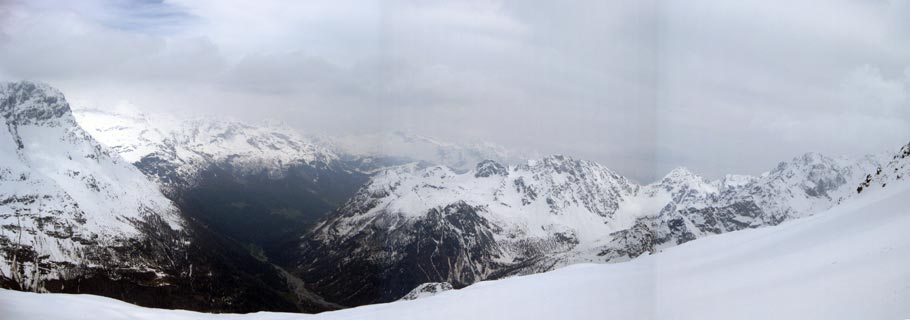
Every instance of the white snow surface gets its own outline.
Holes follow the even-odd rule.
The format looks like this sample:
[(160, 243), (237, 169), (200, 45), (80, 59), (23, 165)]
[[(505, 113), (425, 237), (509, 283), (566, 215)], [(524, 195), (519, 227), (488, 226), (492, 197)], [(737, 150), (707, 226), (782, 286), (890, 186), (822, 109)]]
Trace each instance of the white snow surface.
[(910, 237), (905, 235), (910, 225), (910, 185), (902, 180), (874, 192), (866, 192), (834, 208), (813, 216), (786, 222), (777, 226), (739, 231), (703, 238), (628, 262), (602, 265), (588, 264), (575, 265), (545, 273), (477, 283), (464, 289), (447, 291), (421, 299), (366, 306), (314, 315), (270, 313), (216, 315), (192, 312), (142, 308), (112, 299), (88, 295), (40, 294), (0, 290), (0, 315), (10, 319), (94, 319), (107, 320), (132, 319), (524, 319), (907, 319), (910, 312)]

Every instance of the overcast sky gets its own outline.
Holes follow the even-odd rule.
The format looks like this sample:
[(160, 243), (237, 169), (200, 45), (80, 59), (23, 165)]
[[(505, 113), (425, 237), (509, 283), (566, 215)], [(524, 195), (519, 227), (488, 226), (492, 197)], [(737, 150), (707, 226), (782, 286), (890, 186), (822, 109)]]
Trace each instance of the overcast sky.
[(309, 133), (347, 134), (404, 129), (456, 141), (484, 140), (515, 148), (566, 154), (597, 161), (638, 180), (649, 181), (680, 165), (712, 178), (725, 173), (762, 173), (781, 161), (809, 151), (852, 156), (894, 149), (910, 140), (910, 0), (682, 1), (364, 1), (86, 0), (80, 1), (0, 0), (0, 80), (40, 80), (61, 88), (75, 104), (106, 108), (127, 104), (153, 112), (215, 113), (250, 119), (278, 118)]

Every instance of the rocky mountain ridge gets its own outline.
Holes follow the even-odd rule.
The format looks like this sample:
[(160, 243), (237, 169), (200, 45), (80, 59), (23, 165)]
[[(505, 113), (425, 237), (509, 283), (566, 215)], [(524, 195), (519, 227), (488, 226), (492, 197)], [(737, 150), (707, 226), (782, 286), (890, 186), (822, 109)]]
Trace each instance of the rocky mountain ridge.
[(758, 177), (729, 175), (715, 181), (708, 181), (683, 168), (677, 168), (653, 184), (639, 185), (596, 163), (563, 156), (552, 156), (513, 166), (485, 160), (469, 172), (458, 173), (444, 166), (421, 167), (413, 165), (398, 167), (375, 175), (343, 206), (303, 237), (297, 273), (330, 300), (349, 305), (356, 305), (397, 299), (424, 282), (449, 282), (457, 288), (482, 280), (517, 274), (537, 273), (573, 263), (622, 261), (705, 236), (743, 229), (774, 225), (827, 209), (853, 196), (854, 183), (881, 162), (875, 156), (856, 161), (830, 158), (816, 153), (809, 153), (782, 164)]

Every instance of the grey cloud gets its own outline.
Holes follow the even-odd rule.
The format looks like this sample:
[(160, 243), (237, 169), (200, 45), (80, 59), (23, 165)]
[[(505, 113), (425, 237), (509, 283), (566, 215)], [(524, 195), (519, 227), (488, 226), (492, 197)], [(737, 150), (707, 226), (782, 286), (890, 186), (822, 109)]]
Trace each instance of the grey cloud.
[(43, 1), (0, 6), (5, 23), (0, 25), (0, 77), (39, 79), (60, 86), (75, 98), (103, 106), (124, 99), (147, 109), (281, 118), (306, 131), (323, 131), (330, 134), (362, 133), (379, 130), (410, 130), (457, 140), (484, 140), (545, 153), (563, 153), (594, 160), (646, 182), (681, 164), (712, 177), (726, 173), (760, 173), (779, 161), (809, 150), (854, 156), (895, 147), (910, 135), (907, 69), (910, 65), (910, 12), (905, 1), (800, 0), (784, 4), (761, 1), (580, 1), (569, 4), (546, 1), (475, 1), (457, 2), (365, 1), (224, 3), (220, 1), (170, 1), (158, 2), (94, 0), (80, 6)]

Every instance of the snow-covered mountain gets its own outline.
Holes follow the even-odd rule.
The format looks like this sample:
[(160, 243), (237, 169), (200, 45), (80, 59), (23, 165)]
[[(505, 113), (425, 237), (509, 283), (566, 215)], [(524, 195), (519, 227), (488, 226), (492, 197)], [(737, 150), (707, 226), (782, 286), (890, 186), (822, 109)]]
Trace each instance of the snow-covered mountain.
[[(48, 281), (78, 277), (97, 269), (123, 269), (160, 274), (161, 249), (155, 246), (183, 247), (184, 222), (177, 209), (138, 169), (103, 147), (78, 126), (63, 95), (47, 85), (25, 82), (0, 84), (0, 113), (4, 121), (0, 129), (0, 244), (3, 256), (0, 260), (0, 278), (11, 280), (17, 288), (33, 290), (41, 289)], [(147, 243), (150, 247), (144, 248), (137, 243)]]
[(335, 137), (325, 136), (313, 136), (313, 141), (335, 152), (350, 162), (354, 163), (365, 172), (376, 172), (389, 167), (414, 162), (423, 162), (430, 165), (439, 165), (446, 166), (457, 172), (464, 172), (470, 170), (479, 162), (485, 160), (494, 160), (501, 163), (512, 164), (518, 164), (529, 158), (526, 154), (488, 142), (456, 143), (434, 137), (403, 131), (394, 131), (368, 134), (352, 135)]
[(304, 237), (297, 273), (330, 300), (343, 304), (355, 305), (396, 299), (424, 282), (448, 282), (457, 287), (492, 278), (545, 271), (572, 263), (622, 261), (709, 235), (778, 224), (828, 209), (854, 194), (855, 184), (879, 163), (877, 156), (855, 161), (830, 158), (810, 152), (757, 177), (730, 175), (716, 181), (708, 181), (683, 168), (675, 169), (657, 183), (641, 186), (597, 163), (560, 156), (550, 156), (513, 167), (485, 160), (469, 172), (459, 173), (442, 166), (422, 168), (415, 165), (403, 166), (377, 174), (350, 200)]
[(83, 319), (85, 314), (94, 314), (98, 320), (171, 319), (320, 319), (610, 319), (903, 319), (910, 313), (910, 289), (907, 285), (910, 275), (910, 238), (905, 234), (910, 227), (910, 185), (903, 181), (888, 184), (888, 188), (866, 192), (836, 207), (813, 216), (765, 228), (744, 230), (700, 239), (624, 263), (576, 265), (549, 272), (480, 283), (462, 289), (445, 291), (426, 298), (360, 307), (311, 315), (264, 313), (241, 315), (216, 315), (182, 311), (143, 308), (110, 299), (86, 295), (46, 295), (0, 290), (0, 313), (14, 319)]
[(504, 163), (519, 163), (528, 157), (492, 143), (458, 144), (427, 136), (397, 131), (385, 133), (333, 137), (322, 135), (303, 135), (296, 130), (277, 122), (249, 123), (226, 118), (198, 116), (186, 119), (160, 114), (128, 113), (92, 108), (81, 108), (74, 111), (77, 121), (100, 142), (118, 153), (129, 162), (141, 163), (140, 167), (157, 166), (159, 184), (166, 186), (181, 184), (192, 185), (196, 176), (211, 166), (229, 165), (235, 170), (245, 173), (265, 171), (274, 177), (284, 175), (289, 167), (301, 165), (323, 169), (358, 170), (364, 173), (372, 173), (391, 167), (414, 162), (421, 162), (428, 165), (445, 165), (460, 173), (469, 170), (479, 161), (491, 159)]
[[(246, 249), (184, 215), (180, 208), (160, 191), (159, 187), (130, 162), (100, 143), (78, 125), (63, 94), (47, 85), (28, 82), (0, 84), (0, 233), (0, 287), (24, 290), (100, 294), (148, 306), (219, 311), (300, 310), (301, 306), (292, 297), (287, 282), (272, 265), (258, 261), (247, 253)], [(149, 132), (141, 132), (143, 137), (153, 137)]]
[(240, 174), (247, 174), (263, 172), (274, 178), (283, 177), (289, 167), (302, 165), (322, 169), (329, 169), (338, 164), (338, 157), (328, 150), (309, 142), (294, 130), (277, 123), (249, 124), (228, 119), (206, 118), (177, 119), (170, 116), (139, 114), (132, 115), (95, 109), (81, 109), (74, 112), (80, 124), (102, 143), (118, 153), (129, 162), (135, 163), (169, 191), (176, 187), (193, 186), (201, 172), (212, 166), (225, 166)]

